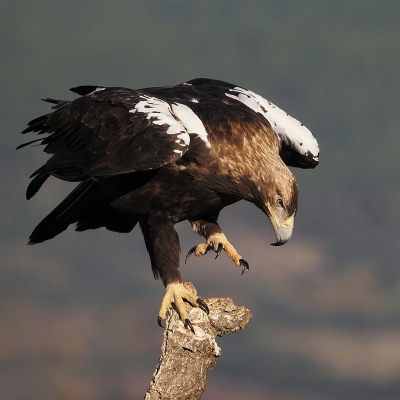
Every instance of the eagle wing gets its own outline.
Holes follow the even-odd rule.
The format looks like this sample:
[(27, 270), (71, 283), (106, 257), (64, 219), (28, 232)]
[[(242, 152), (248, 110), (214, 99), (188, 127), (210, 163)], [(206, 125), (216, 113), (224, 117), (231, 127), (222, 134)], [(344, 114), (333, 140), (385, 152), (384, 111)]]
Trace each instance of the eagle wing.
[(262, 115), (270, 124), (272, 129), (281, 141), (281, 148), (280, 155), (283, 161), (289, 166), (304, 168), (315, 168), (319, 162), (319, 149), (318, 142), (309, 130), (299, 121), (294, 118), (271, 102), (259, 95), (249, 90), (238, 87), (232, 87), (225, 94), (229, 97), (241, 102), (256, 112)]
[[(36, 177), (30, 184), (27, 191), (27, 198), (32, 197), (39, 189), (48, 176), (52, 175), (67, 181), (82, 181), (87, 179), (159, 168), (180, 158), (188, 149), (190, 142), (190, 133), (196, 132), (202, 125), (196, 114), (184, 104), (156, 96), (151, 93), (121, 88), (106, 88), (82, 86), (70, 90), (83, 96), (71, 102), (63, 101), (45, 100), (56, 104), (52, 113), (42, 116), (31, 121), (23, 133), (33, 131), (39, 134), (48, 133), (44, 139), (36, 139), (46, 146), (44, 152), (54, 155), (30, 177)], [(32, 141), (19, 146), (29, 145)]]

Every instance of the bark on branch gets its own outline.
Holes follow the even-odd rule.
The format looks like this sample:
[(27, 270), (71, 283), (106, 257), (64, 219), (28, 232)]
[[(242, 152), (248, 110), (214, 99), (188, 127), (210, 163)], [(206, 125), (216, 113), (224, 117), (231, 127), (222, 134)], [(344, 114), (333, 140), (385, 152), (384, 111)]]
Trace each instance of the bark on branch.
[[(252, 315), (247, 308), (235, 306), (231, 298), (210, 298), (205, 300), (210, 310), (208, 315), (199, 308), (193, 308), (187, 305), (189, 316), (196, 334), (185, 328), (176, 311), (170, 309), (167, 316), (163, 342), (161, 349), (162, 353), (144, 400), (199, 400), (206, 389), (206, 381), (209, 371), (215, 367), (217, 359), (221, 355), (221, 350), (215, 341), (216, 337), (235, 332), (244, 329)], [(185, 287), (196, 294), (194, 286), (190, 283), (185, 283)]]

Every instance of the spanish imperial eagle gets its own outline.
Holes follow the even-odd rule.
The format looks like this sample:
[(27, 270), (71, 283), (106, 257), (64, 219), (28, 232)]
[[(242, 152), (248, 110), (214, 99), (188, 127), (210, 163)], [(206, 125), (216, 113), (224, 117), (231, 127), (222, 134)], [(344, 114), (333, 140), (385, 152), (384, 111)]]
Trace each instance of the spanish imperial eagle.
[(31, 234), (29, 244), (39, 243), (54, 237), (75, 222), (77, 231), (104, 227), (115, 232), (130, 232), (139, 222), (150, 257), (154, 278), (160, 278), (167, 289), (159, 313), (159, 324), (165, 318), (168, 307), (174, 302), (186, 327), (194, 331), (184, 306), (183, 299), (207, 312), (208, 308), (204, 301), (190, 293), (182, 284), (179, 259), (180, 249), (179, 238), (174, 226), (178, 222), (188, 220), (196, 232), (204, 237), (206, 242), (192, 248), (187, 255), (201, 256), (211, 249), (218, 255), (223, 250), (243, 272), (248, 272), (248, 264), (228, 241), (217, 222), (219, 213), (223, 208), (241, 200), (252, 202), (268, 216), (275, 231), (276, 245), (282, 245), (291, 237), (298, 204), (298, 185), (288, 167), (313, 168), (318, 164), (319, 148), (316, 140), (305, 126), (269, 101), (251, 91), (222, 81), (206, 79), (196, 79), (174, 86), (149, 88), (137, 90), (116, 87), (84, 86), (75, 87), (70, 90), (82, 96), (72, 101), (44, 100), (54, 104), (52, 112), (31, 121), (22, 133), (33, 132), (47, 135), (18, 147), (39, 141), (45, 146), (44, 151), (52, 155), (44, 165), (32, 174), (33, 179), (27, 189), (27, 200), (36, 193), (49, 176), (80, 184), (47, 216), (41, 221)]

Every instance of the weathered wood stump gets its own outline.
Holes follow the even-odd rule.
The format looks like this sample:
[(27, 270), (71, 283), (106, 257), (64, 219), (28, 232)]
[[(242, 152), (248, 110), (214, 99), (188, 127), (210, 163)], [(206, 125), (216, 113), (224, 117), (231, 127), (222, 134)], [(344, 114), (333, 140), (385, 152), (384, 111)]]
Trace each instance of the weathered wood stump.
[[(243, 306), (235, 306), (231, 298), (211, 298), (203, 300), (207, 303), (210, 311), (208, 315), (199, 308), (194, 308), (187, 304), (187, 308), (195, 333), (185, 328), (176, 311), (172, 309), (168, 311), (162, 347), (162, 353), (149, 388), (144, 400), (193, 400), (200, 399), (206, 388), (206, 382), (209, 371), (215, 367), (217, 359), (220, 355), (221, 351), (216, 342), (216, 337), (235, 332), (244, 329), (252, 316), (250, 311)], [(194, 286), (190, 283), (184, 283), (185, 287), (196, 294)]]

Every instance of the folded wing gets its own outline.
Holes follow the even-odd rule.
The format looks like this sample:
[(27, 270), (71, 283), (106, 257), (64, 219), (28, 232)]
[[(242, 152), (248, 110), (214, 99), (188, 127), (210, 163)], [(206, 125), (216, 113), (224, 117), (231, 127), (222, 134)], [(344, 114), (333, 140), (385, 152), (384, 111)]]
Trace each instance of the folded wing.
[(187, 106), (138, 91), (120, 88), (105, 88), (86, 86), (70, 89), (84, 96), (70, 102), (47, 99), (48, 102), (56, 103), (54, 112), (32, 120), (23, 133), (32, 131), (47, 135), (42, 139), (38, 139), (45, 147), (44, 152), (54, 155), (31, 176), (35, 178), (27, 189), (27, 198), (32, 197), (50, 175), (69, 181), (82, 181), (87, 179), (159, 168), (178, 159), (187, 151), (190, 141), (190, 124), (198, 118)]
[(313, 168), (317, 166), (319, 162), (319, 147), (317, 141), (310, 131), (299, 121), (292, 117), (274, 104), (253, 92), (239, 87), (234, 87), (227, 92), (225, 96), (238, 100), (256, 112), (264, 116), (269, 122), (273, 131), (277, 134), (281, 141), (281, 148), (280, 155), (283, 161), (289, 166), (304, 168)]

